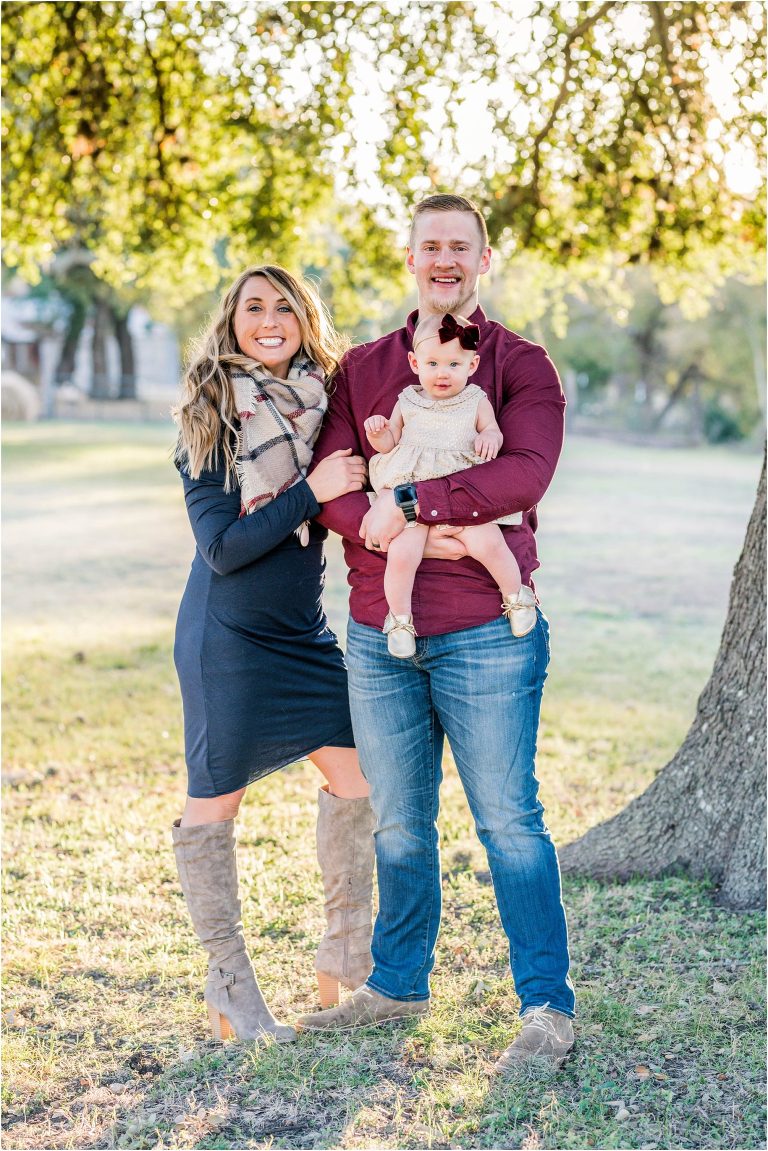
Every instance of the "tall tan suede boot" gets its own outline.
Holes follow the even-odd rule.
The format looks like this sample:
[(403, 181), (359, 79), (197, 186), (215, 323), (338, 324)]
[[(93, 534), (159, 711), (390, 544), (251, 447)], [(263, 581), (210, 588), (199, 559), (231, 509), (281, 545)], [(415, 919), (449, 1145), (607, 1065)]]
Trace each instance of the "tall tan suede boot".
[(368, 798), (346, 799), (333, 796), (325, 787), (318, 793), (317, 855), (323, 878), (327, 929), (319, 945), (315, 963), (322, 1008), (333, 1007), (339, 1000), (339, 985), (354, 990), (365, 981), (372, 969), (371, 948), (374, 847), (373, 833), (375, 822)]
[(281, 1025), (272, 1016), (259, 989), (244, 940), (238, 886), (234, 820), (182, 828), (178, 819), (172, 829), (174, 850), (181, 884), (195, 931), (208, 956), (208, 975), (204, 992), (214, 1039), (223, 1040), (235, 1034), (242, 1040), (252, 1040), (272, 1036), (279, 1042), (291, 1042), (297, 1037), (293, 1028)]

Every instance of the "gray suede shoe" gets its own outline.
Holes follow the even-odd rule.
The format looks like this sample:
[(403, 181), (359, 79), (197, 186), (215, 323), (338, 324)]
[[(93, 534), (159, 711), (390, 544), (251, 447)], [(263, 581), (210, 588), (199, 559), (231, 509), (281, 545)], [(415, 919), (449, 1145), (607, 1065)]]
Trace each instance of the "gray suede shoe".
[(495, 1072), (500, 1075), (513, 1075), (520, 1066), (530, 1065), (538, 1061), (553, 1069), (559, 1069), (565, 1062), (568, 1054), (574, 1046), (574, 1033), (571, 1018), (544, 1005), (528, 1009), (522, 1017), (522, 1031), (495, 1064)]
[(394, 1000), (384, 996), (365, 985), (357, 989), (342, 1005), (326, 1010), (301, 1017), (296, 1024), (297, 1031), (339, 1031), (350, 1030), (360, 1027), (379, 1025), (425, 1014), (429, 1009), (429, 1001), (406, 1001)]

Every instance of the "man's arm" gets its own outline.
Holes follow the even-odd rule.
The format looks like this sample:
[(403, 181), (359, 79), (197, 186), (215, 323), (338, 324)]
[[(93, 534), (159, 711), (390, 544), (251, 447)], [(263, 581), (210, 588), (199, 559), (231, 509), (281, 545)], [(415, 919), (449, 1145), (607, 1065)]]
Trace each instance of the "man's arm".
[[(417, 482), (419, 523), (464, 526), (483, 524), (513, 513), (528, 510), (539, 502), (550, 483), (562, 448), (565, 400), (557, 373), (545, 350), (535, 345), (528, 345), (518, 350), (505, 367), (504, 398), (497, 420), (504, 439), (502, 450), (496, 459), (438, 479)], [(379, 540), (384, 552), (389, 543), (404, 527), (404, 515), (395, 505), (391, 493), (384, 491), (366, 516), (362, 529), (367, 547), (371, 539)]]
[[(334, 388), (320, 434), (313, 450), (313, 464), (318, 463), (335, 451), (345, 448), (352, 448), (355, 454), (365, 456), (362, 428), (358, 428), (349, 402), (349, 368), (343, 365), (333, 380)], [(368, 497), (363, 492), (354, 492), (325, 503), (316, 519), (326, 528), (342, 536), (357, 540), (359, 527), (363, 517), (370, 508)]]
[(464, 526), (492, 521), (497, 518), (532, 508), (540, 501), (551, 482), (563, 444), (565, 401), (557, 371), (543, 348), (527, 344), (505, 365), (504, 400), (497, 416), (504, 446), (496, 459), (452, 475), (417, 484), (420, 518), (424, 522), (448, 523)]
[(449, 523), (462, 526), (488, 522), (506, 515), (527, 510), (539, 503), (551, 481), (563, 444), (565, 400), (556, 369), (542, 348), (532, 345), (520, 350), (507, 369), (515, 383), (504, 381), (505, 398), (497, 418), (503, 437), (503, 448), (496, 459), (452, 475), (418, 483), (419, 517), (422, 522)]

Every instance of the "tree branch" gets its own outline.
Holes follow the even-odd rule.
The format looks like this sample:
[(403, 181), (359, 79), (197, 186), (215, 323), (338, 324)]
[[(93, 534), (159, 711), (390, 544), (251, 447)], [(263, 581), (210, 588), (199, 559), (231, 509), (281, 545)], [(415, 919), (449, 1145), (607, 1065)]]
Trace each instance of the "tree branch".
[(163, 75), (158, 60), (153, 52), (146, 22), (142, 11), (141, 22), (144, 29), (144, 45), (155, 80), (155, 90), (158, 113), (158, 124), (160, 131), (155, 141), (155, 151), (159, 177), (167, 185), (168, 181), (162, 147), (167, 131), (166, 110), (167, 112)]
[[(541, 146), (551, 131), (559, 111), (567, 97), (567, 86), (571, 76), (573, 67), (572, 50), (576, 41), (584, 36), (615, 4), (615, 0), (607, 0), (599, 8), (588, 16), (570, 31), (563, 46), (565, 64), (563, 80), (547, 120), (534, 138), (532, 146), (533, 172), (530, 188), (533, 193), (533, 203), (538, 202), (539, 179), (541, 167)], [(527, 226), (525, 240), (526, 245), (531, 241), (536, 213), (532, 213)]]

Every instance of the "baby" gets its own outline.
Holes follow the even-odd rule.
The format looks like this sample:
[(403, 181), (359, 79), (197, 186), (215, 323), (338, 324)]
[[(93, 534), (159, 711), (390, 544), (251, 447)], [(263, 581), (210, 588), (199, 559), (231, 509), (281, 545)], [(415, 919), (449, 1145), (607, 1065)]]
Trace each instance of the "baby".
[[(495, 458), (502, 446), (503, 438), (490, 403), (481, 388), (467, 381), (478, 367), (479, 328), (462, 317), (426, 316), (416, 327), (409, 362), (420, 383), (402, 391), (389, 419), (375, 413), (364, 424), (368, 440), (378, 453), (369, 462), (369, 477), (375, 491), (450, 474)], [(389, 545), (383, 586), (389, 610), (383, 630), (387, 636), (389, 653), (401, 659), (414, 656), (416, 633), (412, 622), (411, 599), (416, 572), (424, 553), (430, 526), (410, 523)], [(502, 613), (509, 619), (514, 636), (522, 637), (532, 630), (536, 622), (535, 595), (529, 587), (521, 587), (520, 569), (497, 524), (522, 522), (519, 512), (492, 523), (464, 527), (460, 537), (468, 555), (487, 568), (502, 591)]]

